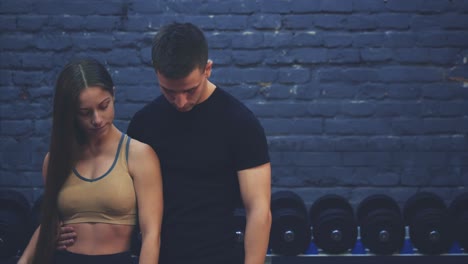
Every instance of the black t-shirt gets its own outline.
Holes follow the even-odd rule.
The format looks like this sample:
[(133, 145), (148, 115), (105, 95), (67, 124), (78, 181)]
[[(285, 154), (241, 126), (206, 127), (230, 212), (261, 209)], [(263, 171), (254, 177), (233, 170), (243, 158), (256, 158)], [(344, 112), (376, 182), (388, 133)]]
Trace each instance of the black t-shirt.
[(153, 147), (160, 159), (163, 179), (164, 213), (161, 240), (160, 264), (185, 262), (186, 263), (242, 263), (243, 259), (242, 253), (235, 250), (232, 225), (232, 210), (241, 203), (237, 171), (258, 166), (269, 162), (268, 148), (263, 128), (251, 111), (240, 102), (220, 88), (216, 88), (209, 98), (196, 106), (190, 112), (178, 112), (162, 95), (135, 114), (130, 124), (127, 132), (129, 136), (148, 144)]

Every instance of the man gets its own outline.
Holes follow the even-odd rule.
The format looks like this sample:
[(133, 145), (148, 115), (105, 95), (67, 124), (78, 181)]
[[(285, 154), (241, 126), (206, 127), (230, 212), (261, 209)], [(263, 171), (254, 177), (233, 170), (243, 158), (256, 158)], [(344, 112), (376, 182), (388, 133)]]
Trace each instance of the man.
[[(129, 136), (152, 146), (160, 158), (163, 181), (164, 211), (161, 239), (160, 264), (196, 263), (205, 264), (247, 263), (264, 264), (271, 223), (270, 203), (271, 181), (271, 171), (266, 140), (263, 129), (253, 114), (243, 104), (208, 80), (211, 73), (213, 63), (208, 58), (208, 46), (202, 31), (190, 23), (181, 24), (175, 23), (162, 27), (154, 39), (152, 50), (152, 58), (162, 95), (137, 112), (131, 121), (127, 131)], [(244, 241), (245, 256), (235, 245), (233, 226), (233, 209), (242, 202), (246, 210), (246, 227)]]

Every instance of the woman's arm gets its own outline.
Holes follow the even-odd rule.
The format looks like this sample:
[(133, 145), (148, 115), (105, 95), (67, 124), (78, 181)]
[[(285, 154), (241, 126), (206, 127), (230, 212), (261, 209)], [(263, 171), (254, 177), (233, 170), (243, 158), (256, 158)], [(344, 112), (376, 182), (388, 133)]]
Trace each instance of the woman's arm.
[(159, 160), (156, 154), (151, 147), (136, 140), (132, 140), (129, 149), (129, 159), (128, 161), (129, 171), (133, 178), (135, 190), (137, 197), (140, 230), (142, 234), (142, 244), (139, 261), (140, 264), (158, 263), (160, 244), (160, 237), (163, 209), (162, 181)]
[[(18, 262), (18, 264), (25, 264), (32, 263), (34, 256), (37, 243), (40, 231), (40, 224), (36, 229), (31, 238), (21, 257)], [(44, 159), (42, 169), (42, 175), (44, 183), (45, 183), (46, 178), (47, 174), (47, 169), (49, 161), (49, 153), (47, 153)]]
[(18, 262), (18, 264), (28, 264), (32, 263), (35, 252), (36, 247), (39, 234), (40, 230), (40, 225), (35, 231), (23, 253)]

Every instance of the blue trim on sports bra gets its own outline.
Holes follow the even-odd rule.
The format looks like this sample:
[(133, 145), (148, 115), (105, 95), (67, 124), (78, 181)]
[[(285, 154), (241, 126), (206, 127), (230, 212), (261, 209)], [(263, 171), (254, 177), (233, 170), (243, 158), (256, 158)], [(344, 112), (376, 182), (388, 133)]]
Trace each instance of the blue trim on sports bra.
[(126, 159), (128, 165), (128, 158), (129, 148), (129, 144), (131, 139), (128, 135), (127, 137), (128, 137), (126, 144)]
[(89, 182), (94, 182), (99, 180), (103, 178), (109, 174), (113, 169), (118, 159), (121, 147), (124, 137), (125, 134), (123, 132), (120, 140), (117, 151), (113, 163), (110, 168), (106, 173), (101, 176), (94, 179), (89, 179), (84, 177), (80, 175), (76, 169), (77, 168), (73, 168), (72, 170), (75, 175), (82, 180)]

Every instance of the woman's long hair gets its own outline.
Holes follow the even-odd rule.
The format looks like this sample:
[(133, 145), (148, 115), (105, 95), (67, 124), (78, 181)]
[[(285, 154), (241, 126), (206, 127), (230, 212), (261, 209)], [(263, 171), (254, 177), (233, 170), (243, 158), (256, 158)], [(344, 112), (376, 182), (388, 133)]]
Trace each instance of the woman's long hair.
[(86, 143), (86, 134), (79, 128), (77, 117), (79, 105), (79, 97), (81, 92), (88, 87), (97, 86), (107, 91), (112, 95), (114, 94), (114, 85), (110, 75), (104, 66), (94, 59), (80, 59), (72, 62), (66, 65), (60, 73), (56, 83), (53, 107), (53, 119), (48, 162), (44, 192), (42, 204), (42, 213), (39, 237), (33, 261), (34, 264), (48, 264), (52, 262), (54, 252), (56, 248), (59, 231), (60, 215), (58, 209), (58, 195), (67, 178), (70, 174), (77, 161), (79, 146)]

